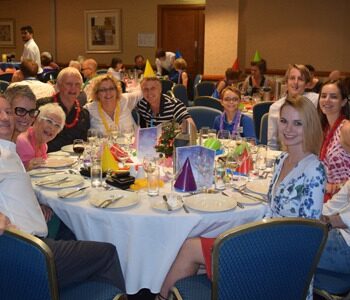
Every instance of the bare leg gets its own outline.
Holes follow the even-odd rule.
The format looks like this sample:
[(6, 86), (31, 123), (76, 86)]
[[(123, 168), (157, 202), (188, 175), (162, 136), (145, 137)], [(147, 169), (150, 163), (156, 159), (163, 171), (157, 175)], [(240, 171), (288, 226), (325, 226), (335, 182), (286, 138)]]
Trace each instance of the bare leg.
[(201, 243), (199, 238), (192, 238), (185, 241), (180, 250), (166, 277), (161, 289), (160, 295), (166, 298), (168, 295), (170, 288), (180, 279), (196, 274), (200, 265), (204, 265), (204, 257), (202, 251)]

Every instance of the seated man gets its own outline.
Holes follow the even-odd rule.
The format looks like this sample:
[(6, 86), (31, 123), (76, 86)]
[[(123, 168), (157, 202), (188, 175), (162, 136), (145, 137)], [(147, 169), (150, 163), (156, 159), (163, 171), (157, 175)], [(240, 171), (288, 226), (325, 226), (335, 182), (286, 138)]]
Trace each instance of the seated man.
[(162, 89), (160, 80), (155, 77), (147, 77), (142, 80), (141, 84), (141, 88), (143, 93), (143, 99), (138, 102), (137, 106), (136, 106), (140, 115), (140, 127), (151, 127), (156, 126), (162, 123), (174, 120), (178, 123), (181, 123), (183, 120), (188, 119), (194, 124), (194, 123), (187, 110), (185, 105), (179, 100), (175, 98), (172, 98), (162, 93)]
[(16, 82), (11, 83), (9, 87), (21, 85), (25, 85), (29, 86), (35, 95), (36, 99), (47, 97), (51, 97), (55, 93), (55, 89), (51, 84), (42, 82), (37, 78), (38, 66), (36, 62), (30, 59), (24, 59), (21, 63), (20, 67), (20, 71), (23, 76), (23, 80)]
[(90, 101), (92, 100), (92, 93), (93, 89), (94, 81), (93, 79), (98, 76), (97, 71), (98, 65), (96, 61), (96, 60), (90, 58), (85, 60), (84, 60), (81, 65), (81, 71), (83, 75), (85, 80), (83, 86), (83, 90), (86, 94), (87, 96), (87, 100)]
[(15, 144), (10, 141), (13, 133), (14, 125), (13, 110), (5, 97), (0, 95), (0, 207), (0, 235), (7, 227), (14, 226), (27, 233), (35, 235), (43, 240), (49, 247), (52, 251), (54, 256), (59, 287), (62, 288), (74, 283), (92, 280), (109, 282), (125, 292), (125, 284), (119, 261), (118, 255), (114, 246), (110, 244), (89, 241), (61, 240), (58, 241), (46, 238), (48, 231), (43, 214), (32, 187), (30, 177), (25, 171), (24, 167), (16, 153)]
[(78, 99), (81, 90), (82, 82), (82, 78), (80, 73), (76, 68), (68, 67), (60, 71), (57, 78), (57, 88), (59, 92), (55, 95), (51, 97), (39, 99), (37, 102), (39, 106), (51, 102), (57, 102), (63, 109), (66, 115), (66, 121), (64, 129), (52, 141), (48, 143), (48, 152), (51, 152), (60, 150), (62, 146), (73, 144), (74, 139), (87, 139), (87, 132), (90, 127), (90, 119), (89, 112), (84, 108), (82, 106)]

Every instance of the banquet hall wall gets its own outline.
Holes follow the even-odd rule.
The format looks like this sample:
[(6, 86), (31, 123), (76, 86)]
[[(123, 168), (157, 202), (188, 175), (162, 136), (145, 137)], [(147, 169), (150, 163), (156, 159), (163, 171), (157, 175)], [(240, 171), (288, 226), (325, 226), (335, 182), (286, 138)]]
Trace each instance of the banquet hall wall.
[[(350, 9), (350, 1), (346, 0), (329, 1), (309, 0), (296, 0), (291, 2), (276, 0), (154, 0), (143, 1), (77, 0), (73, 1), (63, 0), (0, 0), (0, 18), (15, 19), (16, 48), (0, 48), (1, 53), (15, 52), (17, 60), (20, 57), (23, 47), (19, 32), (21, 25), (31, 24), (35, 31), (35, 39), (42, 51), (49, 51), (55, 54), (56, 61), (63, 64), (80, 55), (94, 57), (99, 63), (108, 65), (112, 57), (120, 56), (126, 64), (132, 64), (134, 55), (140, 53), (153, 60), (155, 48), (137, 48), (137, 34), (143, 32), (157, 34), (157, 6), (168, 4), (195, 4), (206, 5), (206, 13), (204, 63), (204, 73), (221, 74), (238, 57), (242, 68), (247, 67), (256, 49), (268, 62), (268, 69), (285, 69), (289, 62), (306, 63), (313, 64), (317, 70), (328, 71), (335, 69), (350, 71), (350, 62), (348, 51), (350, 44), (348, 37), (347, 20)], [(122, 8), (122, 53), (85, 53), (84, 24), (84, 10), (112, 9)]]

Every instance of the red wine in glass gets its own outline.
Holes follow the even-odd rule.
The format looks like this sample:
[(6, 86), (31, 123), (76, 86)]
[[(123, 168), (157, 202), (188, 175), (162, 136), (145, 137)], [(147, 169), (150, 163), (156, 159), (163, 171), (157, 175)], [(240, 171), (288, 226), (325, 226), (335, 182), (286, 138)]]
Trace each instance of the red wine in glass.
[(81, 155), (84, 151), (85, 149), (83, 145), (74, 145), (73, 147), (73, 151), (77, 154)]

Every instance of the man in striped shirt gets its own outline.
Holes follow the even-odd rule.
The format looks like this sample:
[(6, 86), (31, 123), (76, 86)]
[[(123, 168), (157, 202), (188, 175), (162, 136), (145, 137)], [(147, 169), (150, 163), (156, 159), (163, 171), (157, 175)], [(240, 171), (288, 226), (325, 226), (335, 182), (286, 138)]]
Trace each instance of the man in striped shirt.
[(179, 99), (173, 98), (161, 93), (162, 89), (160, 80), (155, 77), (148, 77), (143, 79), (141, 83), (141, 87), (143, 94), (143, 99), (137, 103), (137, 107), (140, 117), (140, 126), (144, 128), (145, 127), (151, 127), (156, 126), (162, 123), (174, 120), (178, 123), (182, 123), (183, 120), (188, 119), (194, 124), (192, 119), (188, 112), (186, 107)]

